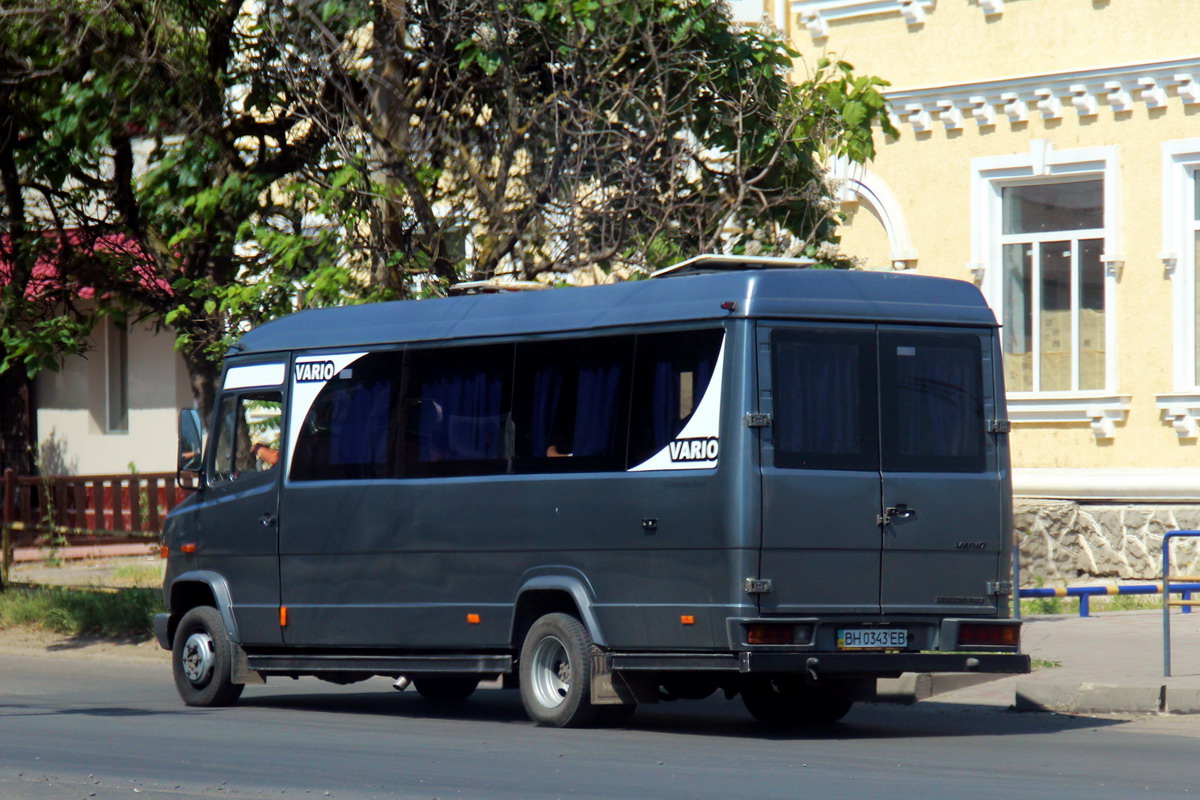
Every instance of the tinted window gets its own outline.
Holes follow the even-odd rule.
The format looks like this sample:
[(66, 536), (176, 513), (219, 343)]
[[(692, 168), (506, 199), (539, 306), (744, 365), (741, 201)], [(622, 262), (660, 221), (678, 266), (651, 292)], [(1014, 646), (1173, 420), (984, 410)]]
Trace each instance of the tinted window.
[(341, 370), (321, 390), (309, 411), (298, 435), (291, 475), (293, 480), (327, 480), (384, 478), (393, 475), (399, 441), (400, 422), (396, 416), (396, 394), (401, 380), (403, 358), (401, 352), (367, 354)]
[(883, 429), (883, 467), (885, 471), (941, 471), (976, 472), (985, 469), (985, 442), (984, 399), (980, 342), (974, 335), (958, 335), (881, 333), (880, 338), (880, 362)]
[(660, 451), (676, 438), (693, 415), (711, 379), (723, 338), (722, 329), (703, 330), (641, 335), (636, 337), (636, 352), (630, 426), (629, 466), (636, 466)]
[(623, 469), (628, 426), (629, 391), (634, 347), (633, 337), (604, 337), (520, 345), (517, 349), (517, 374), (514, 404), (516, 447), (515, 470), (523, 472), (599, 471)]
[(513, 455), (514, 433), (510, 410), (514, 349), (511, 345), (411, 351), (408, 357), (403, 404), (405, 419), (405, 457), (402, 474), (413, 476), (435, 476), (490, 474), (508, 472)]
[(259, 392), (224, 395), (221, 399), (213, 442), (213, 460), (208, 483), (215, 485), (228, 482), (271, 469), (277, 464), (279, 456), (280, 418), (282, 396), (280, 392)]
[(788, 468), (850, 470), (877, 470), (879, 465), (875, 342), (873, 333), (838, 331), (806, 331), (777, 329), (771, 335), (773, 386), (773, 431), (776, 466)]

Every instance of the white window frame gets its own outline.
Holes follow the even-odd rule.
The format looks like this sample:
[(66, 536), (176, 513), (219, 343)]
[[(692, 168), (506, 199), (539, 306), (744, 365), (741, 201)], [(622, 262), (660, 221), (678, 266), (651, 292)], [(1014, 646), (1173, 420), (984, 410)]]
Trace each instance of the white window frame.
[[(1003, 245), (1006, 240), (1028, 239), (1032, 236), (1003, 236), (1002, 231), (1002, 190), (1006, 187), (1071, 180), (1101, 179), (1103, 183), (1103, 226), (1098, 232), (1104, 243), (1101, 259), (1105, 270), (1105, 386), (1099, 390), (1056, 392), (1008, 392), (1009, 418), (1016, 423), (1089, 423), (1096, 437), (1104, 440), (1115, 435), (1115, 424), (1126, 419), (1131, 396), (1117, 394), (1116, 289), (1122, 267), (1119, 150), (1112, 146), (1057, 151), (1047, 140), (1032, 140), (1029, 152), (1011, 155), (983, 157), (972, 159), (971, 198), (972, 259), (968, 267), (975, 272), (979, 285), (999, 319), (1003, 320)], [(1097, 238), (1093, 233), (1084, 238)]]
[(1156, 403), (1164, 420), (1172, 424), (1180, 438), (1197, 438), (1200, 434), (1200, 376), (1197, 369), (1197, 347), (1196, 320), (1200, 310), (1196, 298), (1197, 269), (1194, 236), (1200, 225), (1196, 217), (1196, 182), (1200, 180), (1200, 137), (1170, 141), (1162, 143), (1162, 250), (1159, 255), (1172, 282), (1173, 304), (1173, 391), (1157, 395)]

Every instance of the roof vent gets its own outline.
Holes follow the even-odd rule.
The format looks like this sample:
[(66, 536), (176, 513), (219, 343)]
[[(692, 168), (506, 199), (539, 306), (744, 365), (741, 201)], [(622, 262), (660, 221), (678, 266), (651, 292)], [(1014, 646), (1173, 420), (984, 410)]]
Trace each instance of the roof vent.
[(794, 269), (810, 267), (817, 263), (813, 259), (711, 254), (702, 254), (686, 260), (680, 263), (651, 273), (650, 278), (669, 277), (722, 272), (773, 269)]

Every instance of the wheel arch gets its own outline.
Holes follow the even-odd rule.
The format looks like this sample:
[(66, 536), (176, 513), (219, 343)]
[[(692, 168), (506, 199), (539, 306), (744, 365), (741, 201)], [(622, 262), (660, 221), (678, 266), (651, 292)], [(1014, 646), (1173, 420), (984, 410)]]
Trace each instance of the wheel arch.
[(517, 593), (510, 633), (512, 647), (520, 649), (525, 634), (537, 619), (546, 614), (557, 612), (569, 613), (579, 618), (587, 630), (594, 644), (603, 647), (608, 645), (594, 610), (594, 595), (588, 582), (582, 574), (557, 573), (525, 575)]
[(168, 641), (173, 640), (176, 627), (184, 615), (194, 607), (208, 605), (216, 608), (221, 614), (230, 642), (241, 643), (236, 621), (232, 612), (232, 601), (228, 583), (221, 574), (204, 570), (196, 570), (183, 573), (175, 577), (168, 590), (169, 604)]

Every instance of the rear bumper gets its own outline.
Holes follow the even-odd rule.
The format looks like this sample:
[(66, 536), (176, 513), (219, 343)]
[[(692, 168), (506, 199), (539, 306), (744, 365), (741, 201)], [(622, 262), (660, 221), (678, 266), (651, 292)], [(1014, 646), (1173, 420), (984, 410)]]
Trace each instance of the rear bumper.
[(811, 651), (800, 653), (763, 652), (746, 652), (726, 654), (638, 654), (608, 653), (606, 659), (611, 670), (619, 672), (629, 671), (702, 672), (715, 671), (768, 674), (804, 674), (814, 678), (826, 676), (869, 678), (896, 677), (905, 672), (933, 673), (956, 672), (1002, 674), (1028, 674), (1031, 668), (1030, 656), (1018, 653), (921, 653), (911, 652), (832, 653)]

